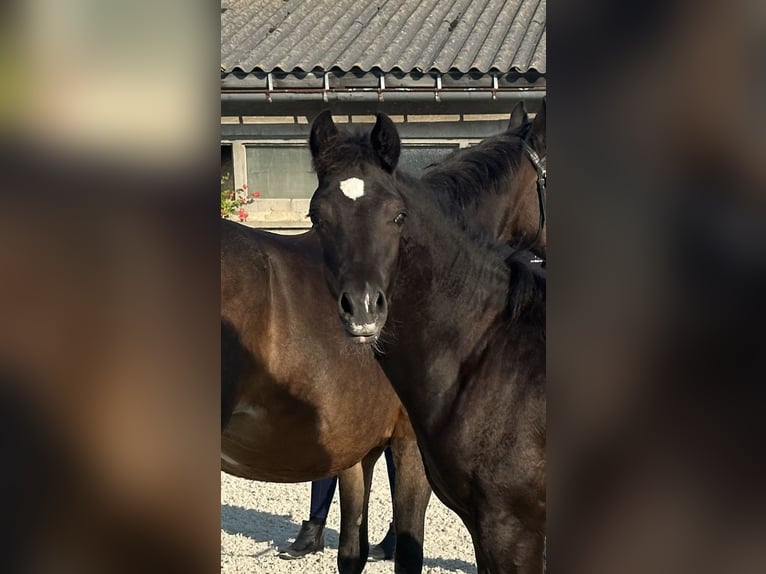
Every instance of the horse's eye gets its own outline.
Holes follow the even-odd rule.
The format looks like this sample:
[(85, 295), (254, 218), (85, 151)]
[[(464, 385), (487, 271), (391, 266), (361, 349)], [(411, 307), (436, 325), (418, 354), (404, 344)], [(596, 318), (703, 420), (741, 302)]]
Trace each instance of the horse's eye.
[(406, 213), (400, 213), (393, 219), (394, 223), (400, 226), (403, 224), (406, 217)]

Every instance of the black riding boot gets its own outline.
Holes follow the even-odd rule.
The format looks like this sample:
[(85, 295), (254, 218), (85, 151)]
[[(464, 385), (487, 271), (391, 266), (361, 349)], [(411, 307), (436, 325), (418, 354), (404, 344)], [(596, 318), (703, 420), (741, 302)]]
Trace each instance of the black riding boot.
[(369, 560), (374, 561), (391, 560), (394, 556), (396, 541), (395, 529), (393, 523), (390, 523), (389, 529), (381, 542), (370, 550), (369, 556)]
[(308, 521), (303, 521), (302, 526), (294, 542), (286, 548), (280, 551), (279, 557), (283, 559), (295, 559), (300, 558), (308, 554), (323, 551), (324, 547), (324, 533), (323, 533), (325, 522), (321, 521), (310, 520)]

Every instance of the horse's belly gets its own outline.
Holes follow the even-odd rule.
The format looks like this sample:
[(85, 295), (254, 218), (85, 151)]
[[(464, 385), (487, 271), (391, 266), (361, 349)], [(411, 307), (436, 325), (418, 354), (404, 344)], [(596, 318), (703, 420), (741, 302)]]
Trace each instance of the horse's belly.
[(376, 444), (354, 441), (338, 441), (322, 432), (310, 421), (272, 417), (263, 407), (249, 405), (236, 407), (221, 439), (221, 467), (224, 472), (247, 479), (274, 482), (303, 482), (334, 475), (358, 462)]

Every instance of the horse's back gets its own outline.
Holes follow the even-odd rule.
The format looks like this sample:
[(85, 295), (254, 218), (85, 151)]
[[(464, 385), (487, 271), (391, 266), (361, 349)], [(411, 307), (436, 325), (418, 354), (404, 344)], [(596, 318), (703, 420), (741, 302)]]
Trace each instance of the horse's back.
[(221, 261), (222, 283), (231, 276), (246, 275), (255, 280), (268, 279), (264, 276), (271, 264), (284, 262), (282, 273), (289, 270), (289, 266), (294, 265), (297, 271), (303, 268), (299, 264), (305, 264), (313, 259), (313, 255), (319, 253), (317, 243), (310, 233), (290, 236), (247, 227), (228, 220), (221, 220)]
[(308, 233), (291, 236), (272, 233), (263, 230), (250, 228), (230, 221), (223, 220), (221, 230), (221, 279), (222, 315), (243, 313), (250, 315), (263, 307), (274, 309), (284, 305), (284, 298), (298, 296), (306, 297), (327, 296), (323, 284), (315, 280), (319, 269), (317, 262), (318, 242)]

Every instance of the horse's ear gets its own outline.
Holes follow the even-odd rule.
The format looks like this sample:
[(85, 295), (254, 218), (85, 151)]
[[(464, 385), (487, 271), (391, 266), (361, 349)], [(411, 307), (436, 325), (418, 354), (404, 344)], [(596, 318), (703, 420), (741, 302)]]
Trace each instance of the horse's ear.
[(338, 137), (339, 133), (337, 127), (333, 121), (331, 112), (328, 110), (324, 110), (317, 116), (312, 124), (309, 141), (312, 157), (316, 158), (321, 150), (329, 145), (331, 141)]
[(540, 109), (535, 116), (532, 125), (532, 137), (534, 137), (538, 143), (538, 145), (544, 149), (546, 142), (546, 98), (543, 98)]
[(399, 159), (401, 148), (400, 139), (396, 128), (392, 120), (385, 114), (380, 112), (376, 114), (376, 123), (371, 133), (371, 142), (372, 146), (379, 158), (384, 169), (389, 172), (393, 172), (397, 165)]
[(507, 130), (510, 131), (518, 129), (528, 123), (529, 119), (524, 100), (518, 102), (512, 110), (509, 124)]

